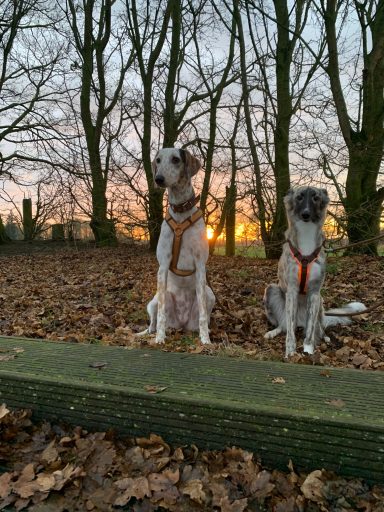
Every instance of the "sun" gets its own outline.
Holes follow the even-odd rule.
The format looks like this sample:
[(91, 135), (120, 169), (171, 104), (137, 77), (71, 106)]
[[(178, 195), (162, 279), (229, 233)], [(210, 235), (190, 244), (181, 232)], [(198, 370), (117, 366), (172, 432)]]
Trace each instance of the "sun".
[(214, 235), (214, 231), (211, 227), (207, 227), (207, 230), (206, 231), (208, 240), (212, 239)]

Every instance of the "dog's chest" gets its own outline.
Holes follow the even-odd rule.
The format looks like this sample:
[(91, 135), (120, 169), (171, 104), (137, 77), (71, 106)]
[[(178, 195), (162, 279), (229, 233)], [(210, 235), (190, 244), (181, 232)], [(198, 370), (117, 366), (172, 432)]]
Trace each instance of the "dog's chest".
[[(205, 232), (205, 227), (204, 223), (201, 219), (183, 233), (177, 265), (178, 270), (194, 270), (195, 266), (196, 260), (206, 261), (208, 257), (208, 244)], [(165, 264), (169, 264), (172, 259), (174, 248), (174, 233), (171, 227), (165, 222), (162, 226), (160, 238), (157, 250), (157, 258), (160, 265)]]
[(312, 222), (308, 222), (298, 221), (296, 225), (297, 230), (297, 234), (298, 248), (302, 255), (309, 255), (313, 253), (317, 246), (318, 230), (318, 226)]

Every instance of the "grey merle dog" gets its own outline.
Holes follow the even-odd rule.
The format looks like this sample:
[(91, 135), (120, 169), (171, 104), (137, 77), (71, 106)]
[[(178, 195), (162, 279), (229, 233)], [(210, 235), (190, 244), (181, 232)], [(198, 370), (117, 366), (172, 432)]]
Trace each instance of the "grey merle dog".
[[(326, 253), (323, 247), (324, 235), (322, 230), (326, 215), (329, 198), (326, 190), (314, 187), (298, 187), (289, 191), (284, 200), (288, 223), (288, 228), (285, 234), (286, 240), (278, 266), (278, 284), (270, 284), (266, 289), (264, 295), (264, 304), (267, 317), (270, 322), (275, 328), (264, 335), (269, 339), (286, 332), (286, 357), (296, 352), (296, 338), (295, 333), (296, 327), (303, 327), (305, 332), (304, 351), (312, 355), (320, 339), (330, 340), (325, 335), (325, 328), (331, 325), (348, 324), (352, 322), (348, 316), (328, 316), (323, 307), (323, 302), (320, 292), (325, 277), (326, 259)], [(343, 314), (364, 311), (365, 305), (356, 301), (339, 308), (328, 311), (333, 314)]]
[(147, 306), (150, 319), (149, 329), (139, 334), (156, 333), (156, 343), (164, 342), (167, 327), (195, 331), (199, 331), (201, 343), (210, 343), (208, 326), (212, 310), (215, 303), (215, 297), (210, 287), (206, 283), (206, 264), (209, 254), (209, 250), (206, 229), (201, 210), (196, 205), (200, 198), (195, 196), (191, 180), (201, 167), (199, 160), (186, 150), (173, 148), (163, 148), (157, 154), (152, 163), (155, 184), (168, 190), (169, 208), (162, 225), (157, 250), (157, 257), (159, 265), (157, 280), (157, 293)]

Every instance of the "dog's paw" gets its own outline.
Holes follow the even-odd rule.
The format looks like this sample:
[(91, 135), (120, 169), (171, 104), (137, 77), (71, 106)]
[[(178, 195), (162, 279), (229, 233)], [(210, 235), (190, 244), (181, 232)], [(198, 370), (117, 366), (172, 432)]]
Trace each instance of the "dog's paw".
[(150, 334), (149, 330), (148, 328), (143, 331), (137, 333), (136, 332), (134, 336), (136, 337), (140, 337), (144, 336), (148, 334)]
[(309, 354), (313, 354), (314, 353), (314, 349), (313, 345), (308, 343), (304, 342), (303, 347), (303, 352), (305, 352)]
[(155, 340), (157, 344), (163, 344), (165, 341), (165, 332), (164, 334), (162, 333), (157, 332), (157, 334)]
[(210, 344), (211, 342), (209, 336), (200, 336), (200, 340), (202, 344)]
[(296, 353), (296, 338), (291, 336), (287, 335), (286, 340), (286, 352), (285, 356), (286, 358)]
[(271, 339), (277, 336), (278, 335), (282, 332), (282, 329), (279, 327), (276, 328), (272, 330), (267, 332), (264, 336), (265, 339)]

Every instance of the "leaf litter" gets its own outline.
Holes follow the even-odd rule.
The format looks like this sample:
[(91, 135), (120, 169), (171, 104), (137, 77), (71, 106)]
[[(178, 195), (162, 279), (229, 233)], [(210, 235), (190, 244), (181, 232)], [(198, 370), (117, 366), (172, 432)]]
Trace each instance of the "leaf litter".
[(318, 469), (308, 474), (297, 471), (291, 461), (285, 471), (271, 470), (262, 466), (252, 453), (235, 447), (229, 447), (221, 451), (200, 451), (195, 445), (171, 446), (154, 433), (148, 438), (119, 438), (112, 432), (90, 432), (79, 427), (71, 428), (65, 425), (31, 422), (31, 412), (26, 410), (9, 410), (2, 404), (0, 423), (0, 509), (27, 510), (31, 512), (98, 511), (128, 510), (134, 512), (159, 512), (163, 511), (182, 512), (238, 512), (271, 511), (282, 512), (329, 511), (340, 512), (355, 510), (382, 512), (384, 505), (384, 486), (371, 486), (359, 479), (342, 478), (333, 473)]
[[(0, 275), (0, 288), (7, 298), (2, 304), (0, 322), (1, 335), (34, 337), (76, 343), (91, 343), (114, 344), (130, 347), (156, 347), (152, 336), (136, 337), (148, 324), (146, 306), (156, 291), (157, 262), (155, 256), (139, 245), (126, 245), (115, 249), (102, 248), (75, 251), (70, 249), (24, 255), (1, 256)], [(170, 332), (167, 341), (160, 350), (222, 355), (269, 360), (284, 360), (285, 342), (283, 334), (270, 341), (263, 338), (269, 328), (263, 308), (262, 299), (265, 286), (277, 280), (277, 261), (252, 258), (212, 256), (208, 264), (208, 272), (214, 291), (225, 307), (242, 320), (226, 316), (217, 306), (213, 311), (211, 323), (211, 345), (200, 345), (197, 333)], [(291, 357), (291, 362), (384, 371), (384, 305), (364, 319), (359, 318), (351, 325), (328, 329), (329, 343), (322, 342), (312, 356), (302, 352), (303, 332), (298, 332), (298, 353)], [(323, 293), (326, 308), (337, 307), (349, 301), (361, 301), (370, 306), (381, 300), (384, 265), (383, 258), (358, 256), (342, 258), (329, 258), (332, 270), (326, 277)], [(0, 354), (0, 362), (18, 356), (16, 352)]]

